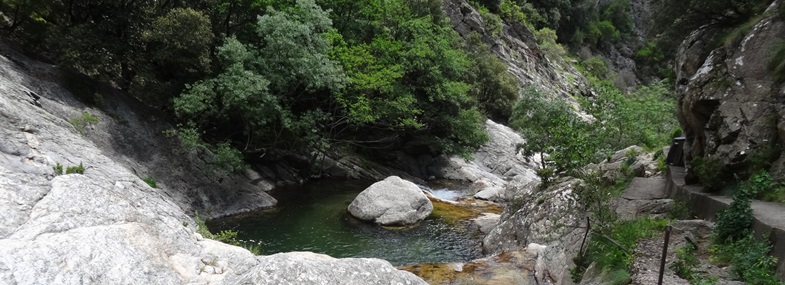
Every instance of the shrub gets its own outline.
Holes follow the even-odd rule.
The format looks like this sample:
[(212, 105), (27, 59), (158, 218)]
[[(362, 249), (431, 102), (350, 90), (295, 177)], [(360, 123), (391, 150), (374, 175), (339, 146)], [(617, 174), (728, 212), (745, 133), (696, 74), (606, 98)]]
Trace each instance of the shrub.
[(542, 51), (547, 55), (549, 59), (556, 61), (561, 59), (564, 54), (566, 54), (566, 51), (562, 45), (557, 42), (558, 37), (555, 31), (551, 29), (547, 28), (542, 28), (542, 29), (534, 31), (535, 36)]
[(606, 62), (602, 58), (594, 56), (588, 59), (583, 62), (582, 65), (586, 72), (587, 72), (591, 75), (601, 79), (606, 78), (609, 72)]
[[(607, 227), (594, 231), (586, 253), (584, 264), (590, 264), (595, 261), (599, 269), (604, 272), (629, 272), (630, 267), (634, 258), (632, 251), (640, 240), (653, 237), (667, 225), (669, 221), (649, 218), (642, 218), (637, 220), (625, 221), (618, 221), (611, 224)], [(624, 281), (624, 278), (612, 278), (619, 281)], [(615, 284), (628, 284), (623, 282)], [(619, 244), (610, 241), (609, 238)], [(618, 246), (625, 247), (622, 249)]]
[[(243, 242), (237, 239), (238, 233), (237, 231), (229, 230), (225, 230), (221, 231), (216, 234), (212, 233), (207, 226), (205, 221), (201, 217), (198, 212), (195, 212), (195, 218), (197, 233), (201, 234), (205, 238), (216, 240), (224, 243), (242, 247), (248, 250), (252, 253), (256, 255), (261, 255), (262, 251), (261, 245), (257, 243)], [(187, 222), (184, 222), (183, 226), (187, 226)]]
[(678, 276), (693, 283), (693, 279), (697, 277), (693, 275), (695, 275), (694, 268), (700, 263), (694, 254), (695, 248), (692, 244), (686, 242), (683, 246), (676, 248), (675, 252), (677, 260), (672, 263), (671, 268), (676, 274)]
[(56, 163), (56, 165), (52, 167), (55, 175), (62, 175), (63, 173), (63, 165), (59, 164), (61, 163)]
[(101, 121), (98, 117), (87, 112), (83, 112), (80, 117), (76, 117), (69, 119), (69, 123), (81, 134), (85, 134), (85, 129), (89, 126), (99, 123)]
[(733, 201), (728, 208), (717, 213), (716, 220), (716, 225), (714, 230), (716, 243), (721, 243), (732, 242), (741, 239), (749, 233), (753, 222), (753, 212), (751, 208), (751, 199), (756, 195), (760, 185), (756, 185), (755, 178), (741, 185), (733, 194)]
[(719, 191), (725, 183), (725, 178), (724, 164), (717, 158), (709, 157), (707, 158), (695, 157), (691, 164), (698, 179), (705, 189), (709, 191)]
[(483, 18), (485, 30), (491, 34), (495, 38), (499, 37), (503, 30), (503, 23), (500, 17), (493, 13), (483, 6), (478, 7), (478, 11), (482, 18)]
[(75, 174), (73, 173), (80, 174), (84, 174), (85, 169), (84, 168), (82, 163), (80, 161), (80, 164), (76, 166), (72, 166), (68, 167), (67, 168), (65, 173), (68, 174)]
[(748, 174), (746, 175), (751, 175), (768, 169), (775, 160), (781, 155), (782, 149), (780, 145), (775, 143), (771, 143), (751, 150), (745, 159), (745, 167)]
[(777, 259), (769, 255), (771, 248), (769, 244), (765, 242), (757, 241), (752, 234), (747, 234), (740, 239), (735, 241), (723, 244), (716, 244), (710, 249), (713, 254), (712, 258), (715, 263), (729, 263), (735, 275), (747, 284), (766, 285), (780, 285), (785, 283), (778, 280), (775, 270)]
[(155, 180), (151, 177), (147, 176), (149, 177), (144, 178), (143, 181), (152, 188), (157, 188), (157, 184)]

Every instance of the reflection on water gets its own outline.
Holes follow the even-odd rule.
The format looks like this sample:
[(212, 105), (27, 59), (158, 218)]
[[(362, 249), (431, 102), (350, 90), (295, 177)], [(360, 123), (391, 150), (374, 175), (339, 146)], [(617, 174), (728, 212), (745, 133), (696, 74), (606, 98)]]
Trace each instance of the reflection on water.
[(336, 257), (370, 257), (386, 259), (395, 265), (442, 262), (458, 262), (471, 260), (480, 257), (479, 238), (459, 225), (453, 225), (436, 218), (429, 218), (414, 227), (399, 229), (385, 229), (378, 226), (361, 222), (349, 216), (346, 209), (357, 194), (371, 184), (371, 182), (345, 181), (321, 181), (307, 185), (282, 189), (273, 194), (279, 199), (279, 210), (211, 221), (209, 225), (212, 230), (232, 229), (239, 231), (238, 239), (259, 243), (264, 254), (293, 251), (310, 251), (327, 254)]

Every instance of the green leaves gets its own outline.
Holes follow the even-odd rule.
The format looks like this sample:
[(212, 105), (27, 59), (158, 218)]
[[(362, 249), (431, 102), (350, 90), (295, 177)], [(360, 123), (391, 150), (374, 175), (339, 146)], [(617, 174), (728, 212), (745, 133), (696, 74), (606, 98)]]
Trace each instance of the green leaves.
[(532, 87), (526, 87), (523, 92), (523, 97), (514, 110), (511, 126), (520, 131), (526, 141), (520, 148), (525, 156), (532, 156), (538, 153), (548, 154), (546, 159), (543, 155), (541, 169), (553, 168), (558, 172), (571, 170), (584, 165), (593, 160), (596, 147), (596, 142), (589, 124), (577, 116), (574, 109), (562, 101), (546, 99), (542, 91)]

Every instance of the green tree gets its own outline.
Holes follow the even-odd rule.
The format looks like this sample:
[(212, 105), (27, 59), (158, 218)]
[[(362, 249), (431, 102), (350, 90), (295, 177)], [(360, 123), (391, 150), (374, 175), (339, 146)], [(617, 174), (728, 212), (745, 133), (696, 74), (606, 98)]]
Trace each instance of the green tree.
[(170, 104), (169, 100), (181, 91), (185, 84), (194, 82), (209, 74), (211, 67), (211, 57), (210, 52), (213, 42), (212, 26), (209, 18), (200, 12), (189, 8), (176, 8), (171, 10), (166, 14), (155, 19), (148, 29), (142, 32), (142, 39), (146, 44), (147, 51), (153, 51), (147, 63), (139, 67), (139, 74), (134, 83), (134, 92), (150, 105), (166, 106)]
[(311, 0), (299, 0), (293, 9), (286, 12), (270, 9), (267, 15), (260, 17), (257, 24), (258, 42), (245, 44), (231, 37), (219, 49), (218, 53), (222, 70), (216, 77), (192, 84), (175, 102), (175, 110), (179, 116), (192, 121), (205, 130), (222, 129), (220, 133), (216, 132), (211, 135), (247, 142), (242, 147), (243, 152), (258, 152), (267, 149), (301, 150), (305, 148), (320, 148), (323, 143), (319, 128), (328, 118), (328, 114), (316, 107), (321, 96), (341, 87), (344, 77), (339, 65), (328, 57), (329, 41), (321, 35), (331, 30), (331, 22), (326, 13)]
[(539, 90), (533, 87), (524, 88), (522, 98), (513, 111), (511, 126), (520, 132), (525, 139), (525, 143), (519, 146), (524, 155), (530, 157), (535, 155), (539, 156), (540, 162), (541, 174), (548, 173), (544, 179), (547, 183), (547, 177), (556, 172), (569, 171), (593, 161), (597, 148), (596, 139), (592, 135), (593, 131), (590, 125), (577, 116), (574, 109), (562, 101), (549, 99)]
[[(469, 93), (473, 86), (467, 80), (472, 61), (461, 48), (458, 36), (445, 21), (440, 2), (431, 0), (409, 1), (371, 1), (360, 4), (332, 3), (339, 14), (354, 15), (356, 20), (348, 25), (339, 25), (343, 38), (336, 37), (332, 57), (341, 62), (348, 77), (349, 83), (346, 89), (336, 95), (336, 101), (342, 106), (338, 122), (347, 122), (347, 125), (330, 128), (342, 133), (338, 136), (369, 147), (387, 148), (413, 141), (424, 142), (435, 153), (469, 153), (487, 140), (475, 98)], [(372, 132), (350, 131), (368, 129)], [(349, 131), (352, 135), (348, 136), (342, 131)]]
[(488, 117), (496, 122), (507, 123), (512, 113), (512, 110), (517, 99), (520, 91), (516, 78), (508, 72), (508, 67), (498, 59), (495, 55), (490, 52), (490, 47), (482, 42), (479, 34), (472, 34), (467, 40), (467, 49), (470, 56), (474, 61), (471, 72), (468, 73), (469, 78), (469, 82), (473, 82), (471, 94), (478, 102), (481, 111)]

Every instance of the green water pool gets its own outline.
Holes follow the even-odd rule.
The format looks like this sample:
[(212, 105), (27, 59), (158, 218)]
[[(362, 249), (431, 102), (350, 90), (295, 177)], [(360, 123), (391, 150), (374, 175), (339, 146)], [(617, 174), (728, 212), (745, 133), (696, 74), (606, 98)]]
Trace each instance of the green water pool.
[(464, 262), (480, 257), (481, 251), (479, 246), (480, 236), (461, 225), (450, 224), (440, 219), (431, 217), (413, 227), (401, 229), (387, 229), (374, 225), (361, 222), (349, 216), (346, 209), (356, 195), (372, 183), (367, 181), (320, 181), (302, 186), (283, 188), (273, 193), (279, 200), (279, 206), (276, 210), (256, 213), (210, 221), (208, 224), (212, 231), (229, 229), (238, 231), (238, 238), (245, 242), (259, 244), (264, 254), (294, 251), (309, 251), (326, 254), (336, 257), (369, 257), (386, 259), (395, 265), (442, 262)]

